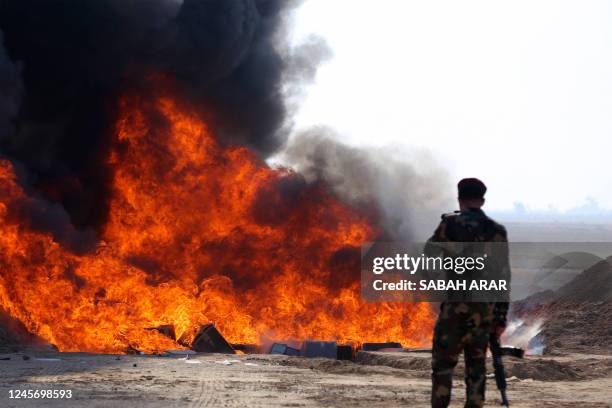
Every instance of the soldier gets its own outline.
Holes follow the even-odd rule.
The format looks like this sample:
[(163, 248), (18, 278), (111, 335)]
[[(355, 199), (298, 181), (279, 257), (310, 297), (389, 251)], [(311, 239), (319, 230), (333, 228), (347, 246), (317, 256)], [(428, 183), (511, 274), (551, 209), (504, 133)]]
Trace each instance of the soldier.
[[(450, 403), (453, 370), (457, 363), (459, 355), (463, 350), (465, 359), (466, 407), (483, 407), (486, 378), (485, 359), (490, 332), (494, 332), (499, 337), (506, 326), (507, 302), (488, 303), (462, 302), (452, 302), (446, 301), (441, 304), (439, 316), (434, 329), (432, 363), (432, 393), (431, 400), (433, 408), (447, 407)], [(429, 242), (508, 242), (505, 228), (485, 215), (481, 208), (485, 201), (484, 196), (486, 189), (484, 183), (475, 178), (466, 178), (458, 182), (458, 198), (460, 211), (443, 215), (440, 223)]]

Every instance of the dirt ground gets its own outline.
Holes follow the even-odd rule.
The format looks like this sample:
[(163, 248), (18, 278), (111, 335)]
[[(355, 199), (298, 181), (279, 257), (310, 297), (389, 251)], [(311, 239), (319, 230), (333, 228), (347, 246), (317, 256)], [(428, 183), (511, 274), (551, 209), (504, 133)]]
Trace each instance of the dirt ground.
[[(181, 356), (168, 357), (45, 352), (25, 352), (1, 354), (0, 367), (0, 407), (48, 406), (53, 407), (349, 407), (427, 407), (429, 395), (429, 355), (412, 353), (360, 353), (355, 362), (267, 355), (249, 355), (233, 356), (214, 354), (198, 354), (187, 360)], [(506, 359), (509, 382), (509, 397), (512, 407), (612, 407), (612, 355), (571, 354), (562, 356), (529, 357), (524, 360)], [(72, 399), (9, 399), (9, 390), (72, 390)], [(459, 372), (456, 379), (452, 407), (461, 407), (463, 402), (463, 383)], [(499, 401), (494, 379), (490, 377), (487, 383), (488, 406), (498, 406)]]

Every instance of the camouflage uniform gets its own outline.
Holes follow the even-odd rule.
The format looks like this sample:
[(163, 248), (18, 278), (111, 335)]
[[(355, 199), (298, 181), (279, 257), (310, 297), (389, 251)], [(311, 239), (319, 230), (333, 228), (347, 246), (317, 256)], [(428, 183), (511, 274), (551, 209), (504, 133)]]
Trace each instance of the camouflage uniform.
[[(453, 370), (457, 363), (459, 355), (463, 350), (465, 359), (466, 407), (483, 407), (486, 378), (485, 359), (489, 335), (496, 325), (505, 326), (508, 302), (488, 303), (443, 302), (434, 330), (432, 361), (432, 408), (447, 407), (450, 403)], [(470, 210), (443, 215), (440, 223), (429, 242), (507, 242), (506, 228), (487, 217), (481, 209), (470, 209)]]

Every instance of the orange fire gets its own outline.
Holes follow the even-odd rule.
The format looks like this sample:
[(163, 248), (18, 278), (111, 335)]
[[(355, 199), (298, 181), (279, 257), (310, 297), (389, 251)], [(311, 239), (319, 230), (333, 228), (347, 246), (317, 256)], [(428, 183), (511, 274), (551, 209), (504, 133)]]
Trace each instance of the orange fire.
[(130, 95), (120, 101), (120, 115), (108, 164), (114, 169), (113, 190), (109, 218), (95, 252), (79, 256), (61, 247), (50, 234), (33, 230), (19, 210), (20, 203), (30, 200), (18, 183), (11, 163), (0, 160), (0, 305), (31, 331), (64, 351), (80, 351), (125, 353), (129, 348), (149, 352), (180, 347), (176, 342), (149, 328), (165, 324), (174, 324), (177, 336), (190, 336), (201, 323), (214, 322), (228, 341), (236, 343), (263, 343), (270, 339), (320, 339), (351, 343), (370, 341), (399, 341), (408, 346), (422, 345), (430, 339), (434, 316), (428, 304), (366, 303), (359, 298), (359, 245), (375, 238), (377, 231), (365, 217), (333, 197), (322, 185), (306, 185), (298, 175), (287, 169), (272, 169), (244, 147), (221, 147), (205, 123), (171, 97), (159, 96), (150, 101)]

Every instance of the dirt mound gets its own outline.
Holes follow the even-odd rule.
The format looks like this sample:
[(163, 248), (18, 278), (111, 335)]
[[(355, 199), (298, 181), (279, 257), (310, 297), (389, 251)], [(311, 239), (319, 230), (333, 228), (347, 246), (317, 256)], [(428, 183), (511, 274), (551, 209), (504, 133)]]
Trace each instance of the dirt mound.
[(538, 292), (512, 304), (511, 312), (513, 316), (524, 316), (532, 312), (537, 309), (543, 304), (554, 300), (557, 296), (556, 292), (551, 290), (545, 290), (547, 291)]
[(379, 365), (408, 370), (427, 371), (431, 369), (431, 354), (427, 353), (420, 354), (410, 353), (395, 353), (373, 352), (365, 352), (361, 351), (357, 353), (356, 360), (357, 363), (367, 365)]
[(546, 320), (538, 336), (546, 346), (545, 353), (550, 354), (571, 351), (577, 351), (587, 353), (612, 353), (612, 328), (610, 321), (612, 314), (612, 302), (589, 302), (577, 303), (562, 301), (557, 301), (546, 305), (538, 312), (540, 316), (547, 315)]
[(514, 376), (521, 380), (530, 379), (541, 381), (575, 381), (609, 377), (612, 373), (612, 358), (607, 356), (593, 357), (586, 357), (581, 354), (573, 354), (568, 357), (539, 357), (531, 356), (524, 359), (506, 358), (504, 362), (507, 377), (509, 378)]
[[(578, 381), (612, 376), (612, 358), (607, 356), (589, 357), (575, 354), (570, 356), (548, 356), (544, 357), (528, 356), (523, 359), (507, 356), (503, 360), (507, 378), (515, 377), (520, 380), (553, 381)], [(431, 354), (399, 353), (371, 352), (358, 352), (356, 361), (359, 365), (368, 366), (384, 366), (403, 371), (412, 376), (426, 377), (430, 375), (431, 369)], [(464, 360), (460, 358), (454, 371), (454, 375), (458, 380), (464, 377)], [(490, 374), (495, 373), (490, 355), (487, 359), (487, 372)]]
[(513, 303), (513, 312), (519, 315), (532, 310), (540, 305), (553, 301), (568, 302), (583, 302), (612, 301), (612, 256), (597, 263), (580, 273), (569, 282), (556, 290), (549, 290), (538, 292), (519, 301)]
[(511, 319), (521, 319), (526, 326), (531, 322), (544, 321), (540, 332), (534, 340), (545, 344), (544, 353), (549, 354), (574, 351), (589, 353), (597, 353), (612, 354), (612, 327), (609, 322), (612, 317), (612, 257), (600, 262), (581, 273), (568, 283), (555, 291), (540, 292), (511, 305)]
[[(259, 361), (274, 365), (294, 367), (301, 369), (307, 369), (334, 374), (370, 375), (374, 374), (389, 375), (406, 378), (415, 376), (413, 373), (398, 368), (390, 364), (362, 364), (358, 361), (336, 360), (325, 358), (290, 357), (281, 355), (267, 355), (264, 357), (257, 357), (249, 356), (248, 361)], [(427, 365), (428, 369), (430, 365), (429, 359)]]
[(565, 302), (605, 301), (612, 302), (612, 257), (597, 263), (577, 276), (570, 282), (557, 290), (557, 297)]
[(582, 373), (569, 363), (563, 363), (558, 361), (538, 359), (536, 360), (530, 359), (525, 361), (515, 362), (512, 364), (506, 364), (505, 370), (508, 378), (514, 376), (520, 379), (526, 379), (530, 378), (534, 380), (545, 381), (579, 380), (585, 378)]

